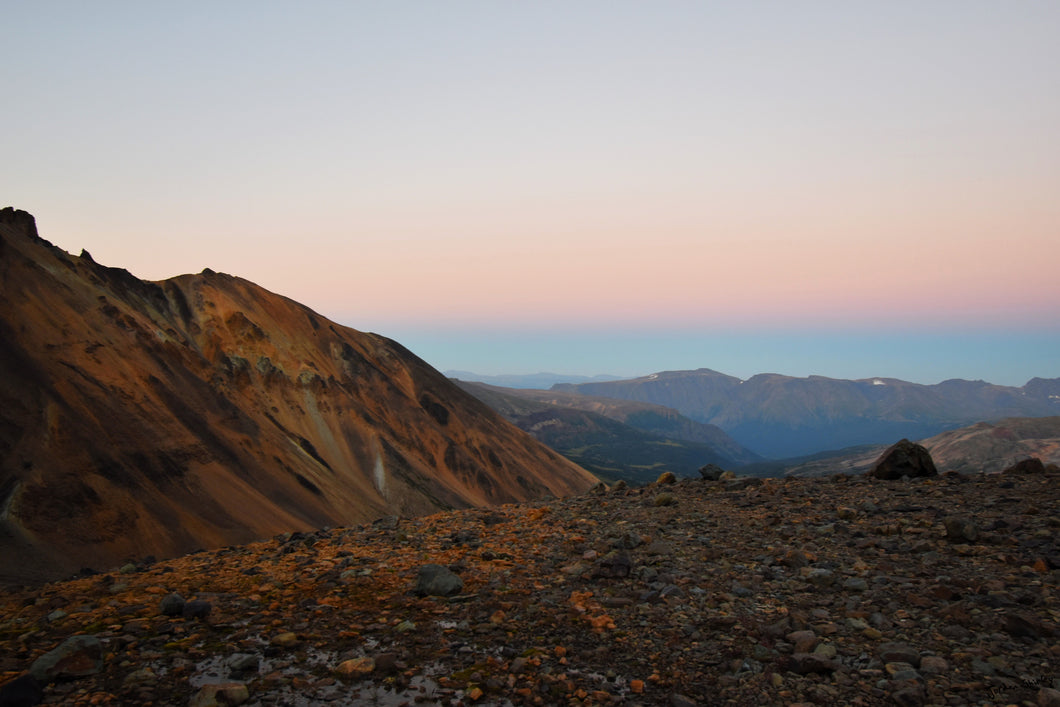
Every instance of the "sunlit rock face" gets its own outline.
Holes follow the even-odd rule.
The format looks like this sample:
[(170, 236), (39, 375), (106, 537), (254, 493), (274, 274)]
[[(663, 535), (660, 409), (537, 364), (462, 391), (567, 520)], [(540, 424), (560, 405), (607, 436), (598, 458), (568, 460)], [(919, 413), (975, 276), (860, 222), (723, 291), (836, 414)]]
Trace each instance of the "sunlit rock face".
[(172, 556), (197, 549), (250, 541), (285, 531), (357, 523), (392, 514), (406, 515), (581, 492), (596, 479), (516, 429), (396, 342), (335, 324), (303, 306), (242, 279), (208, 270), (159, 282), (143, 282), (126, 271), (97, 264), (86, 251), (76, 258), (38, 237), (33, 216), (10, 208), (0, 211), (0, 519), (1, 581), (31, 581), (55, 578), (84, 567), (111, 567), (129, 558)]

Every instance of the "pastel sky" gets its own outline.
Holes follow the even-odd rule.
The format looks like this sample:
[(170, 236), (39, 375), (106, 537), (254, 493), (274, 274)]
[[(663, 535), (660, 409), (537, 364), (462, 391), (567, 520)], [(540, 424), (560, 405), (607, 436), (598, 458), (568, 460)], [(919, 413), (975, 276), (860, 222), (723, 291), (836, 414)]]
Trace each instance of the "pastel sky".
[(349, 326), (393, 336), (437, 367), (492, 373), (566, 372), (634, 375), (669, 369), (707, 367), (742, 376), (764, 371), (842, 377), (894, 376), (928, 383), (959, 376), (1012, 384), (1060, 375), (1060, 5), (1052, 0), (800, 1), (466, 1), (145, 3), (40, 1), (6, 6), (0, 54), (1, 202), (35, 213), (44, 238), (150, 280), (210, 268), (246, 277)]

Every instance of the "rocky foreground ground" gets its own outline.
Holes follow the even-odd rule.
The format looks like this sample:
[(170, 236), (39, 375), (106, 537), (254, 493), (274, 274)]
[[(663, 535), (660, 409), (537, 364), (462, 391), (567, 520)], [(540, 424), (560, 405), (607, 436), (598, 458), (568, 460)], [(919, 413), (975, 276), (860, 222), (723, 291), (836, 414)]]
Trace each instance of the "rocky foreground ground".
[(1043, 473), (958, 476), (883, 481), (864, 477), (725, 481), (685, 480), (635, 489), (598, 489), (581, 497), (376, 522), (372, 525), (293, 535), (13, 592), (0, 602), (0, 704), (212, 705), (405, 705), (774, 705), (811, 704), (1060, 705), (1060, 474), (1053, 468)]

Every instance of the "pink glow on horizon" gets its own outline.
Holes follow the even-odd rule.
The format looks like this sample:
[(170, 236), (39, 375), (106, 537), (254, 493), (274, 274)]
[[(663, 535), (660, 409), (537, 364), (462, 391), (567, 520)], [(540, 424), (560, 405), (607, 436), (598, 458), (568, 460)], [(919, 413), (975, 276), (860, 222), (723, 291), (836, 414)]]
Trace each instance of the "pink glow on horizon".
[(10, 29), (0, 57), (19, 79), (7, 95), (12, 105), (35, 107), (5, 114), (8, 141), (0, 195), (37, 216), (42, 236), (74, 253), (87, 248), (96, 260), (153, 280), (208, 268), (244, 277), (352, 326), (384, 332), (391, 326), (707, 327), (1060, 327), (1060, 92), (1060, 5), (987, 3), (654, 3), (586, 1), (556, 11), (531, 3), (423, 3), (415, 13), (387, 5), (337, 4), (328, 17), (294, 8), (249, 12), (238, 3), (219, 8), (193, 4), (177, 15), (147, 4), (131, 15), (118, 6), (72, 5), (62, 14), (26, 2), (5, 16)]

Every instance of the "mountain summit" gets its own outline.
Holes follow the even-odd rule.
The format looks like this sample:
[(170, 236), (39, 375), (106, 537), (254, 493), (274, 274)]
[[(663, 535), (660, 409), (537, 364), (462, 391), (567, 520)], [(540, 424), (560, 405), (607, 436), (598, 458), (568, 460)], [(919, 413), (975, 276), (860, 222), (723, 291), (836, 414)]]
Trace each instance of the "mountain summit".
[(0, 212), (0, 531), (1, 581), (30, 581), (56, 578), (85, 566), (111, 566), (129, 558), (176, 555), (200, 548), (246, 542), (283, 532), (362, 522), (393, 514), (408, 516), (442, 510), (582, 492), (596, 480), (592, 475), (533, 440), (393, 340), (335, 324), (307, 308), (245, 280), (210, 270), (157, 282), (141, 281), (125, 270), (98, 265), (86, 251), (76, 258), (38, 237), (32, 215), (8, 207)]

